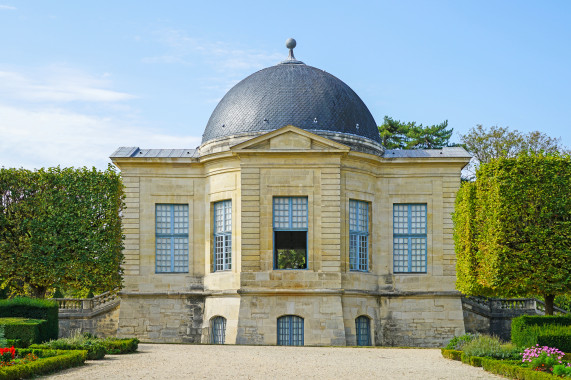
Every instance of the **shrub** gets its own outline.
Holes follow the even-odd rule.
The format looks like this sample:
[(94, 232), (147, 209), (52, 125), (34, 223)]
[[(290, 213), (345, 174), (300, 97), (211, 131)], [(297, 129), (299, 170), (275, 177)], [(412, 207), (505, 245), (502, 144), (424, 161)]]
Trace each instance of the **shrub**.
[(553, 328), (554, 325), (567, 326), (571, 326), (571, 315), (567, 314), (568, 315), (548, 316), (531, 316), (525, 315), (512, 319), (511, 330), (511, 339), (513, 343), (521, 347), (527, 347), (536, 345), (538, 343), (532, 334), (540, 330), (537, 327), (530, 330), (531, 326), (545, 327), (549, 326)]
[(449, 359), (460, 361), (461, 359), (462, 351), (454, 350), (449, 350), (444, 348), (442, 349), (441, 350), (442, 356)]
[(41, 375), (76, 366), (83, 364), (86, 359), (86, 351), (55, 351), (51, 350), (46, 353), (42, 352), (45, 350), (38, 350), (18, 349), (17, 354), (20, 358), (30, 353), (32, 353), (42, 359), (27, 363), (0, 368), (0, 379), (12, 380), (33, 377), (37, 375)]
[(559, 364), (560, 365), (555, 365), (553, 368), (553, 372), (556, 376), (567, 377), (571, 377), (571, 365), (567, 365)]
[(41, 349), (72, 350), (87, 350), (87, 358), (90, 360), (100, 360), (106, 355), (106, 349), (101, 339), (96, 338), (89, 334), (81, 334), (77, 329), (71, 337), (54, 340), (38, 345), (31, 345), (30, 348)]
[(489, 372), (514, 379), (529, 380), (553, 380), (553, 375), (548, 373), (534, 370), (530, 368), (525, 368), (520, 365), (519, 361), (501, 360), (490, 358), (482, 358), (482, 365), (483, 369)]
[(473, 340), (477, 337), (478, 337), (478, 334), (474, 334), (469, 333), (459, 336), (455, 336), (453, 337), (445, 348), (451, 350), (449, 349), (456, 350), (462, 350), (463, 346), (467, 343)]
[(537, 337), (537, 344), (541, 346), (546, 346), (555, 347), (565, 352), (571, 352), (571, 326), (550, 326), (542, 329)]
[(516, 346), (510, 343), (503, 345), (499, 338), (485, 335), (481, 335), (470, 342), (464, 345), (463, 350), (464, 354), (468, 357), (488, 357), (502, 359), (517, 359), (521, 358), (521, 350)]
[(46, 321), (43, 320), (20, 318), (0, 318), (0, 323), (4, 328), (4, 334), (7, 339), (19, 339), (24, 344), (38, 343), (41, 342), (41, 332), (43, 326), (45, 332)]
[(0, 300), (0, 318), (5, 317), (18, 317), (34, 319), (42, 319), (47, 321), (40, 331), (40, 342), (46, 341), (52, 339), (57, 339), (59, 331), (59, 326), (58, 313), (59, 307), (56, 301), (49, 300), (20, 297), (18, 298), (4, 300)]
[(101, 341), (106, 350), (106, 354), (125, 354), (135, 352), (138, 348), (139, 340), (135, 338), (129, 339), (120, 339), (108, 338)]

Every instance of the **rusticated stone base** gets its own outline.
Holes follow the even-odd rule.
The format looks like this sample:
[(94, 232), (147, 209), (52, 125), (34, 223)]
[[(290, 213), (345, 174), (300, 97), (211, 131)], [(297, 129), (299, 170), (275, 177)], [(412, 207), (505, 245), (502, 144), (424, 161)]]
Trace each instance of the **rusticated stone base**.
[(175, 343), (179, 342), (186, 343), (201, 343), (201, 338), (205, 297), (201, 295), (179, 294), (162, 294), (158, 293), (151, 295), (136, 295), (122, 294), (119, 324), (117, 333), (117, 337), (136, 337), (145, 342)]

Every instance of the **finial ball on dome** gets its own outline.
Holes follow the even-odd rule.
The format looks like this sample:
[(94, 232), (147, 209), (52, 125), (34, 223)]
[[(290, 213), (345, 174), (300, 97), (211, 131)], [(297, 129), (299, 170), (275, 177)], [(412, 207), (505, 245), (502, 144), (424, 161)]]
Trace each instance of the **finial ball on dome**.
[(290, 38), (286, 40), (286, 46), (288, 49), (292, 49), (296, 47), (296, 40), (292, 38)]

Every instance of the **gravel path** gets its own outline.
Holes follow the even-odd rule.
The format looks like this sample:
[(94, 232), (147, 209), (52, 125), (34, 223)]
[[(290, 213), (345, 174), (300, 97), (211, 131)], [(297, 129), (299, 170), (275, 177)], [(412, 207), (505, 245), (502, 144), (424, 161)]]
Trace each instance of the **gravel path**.
[(349, 348), (333, 347), (300, 347), (209, 345), (140, 344), (138, 353), (127, 355), (109, 355), (102, 361), (87, 361), (85, 366), (69, 369), (44, 378), (51, 379), (88, 379), (92, 380), (139, 379), (318, 379), (424, 379), (503, 379), (481, 369), (443, 358), (438, 349)]

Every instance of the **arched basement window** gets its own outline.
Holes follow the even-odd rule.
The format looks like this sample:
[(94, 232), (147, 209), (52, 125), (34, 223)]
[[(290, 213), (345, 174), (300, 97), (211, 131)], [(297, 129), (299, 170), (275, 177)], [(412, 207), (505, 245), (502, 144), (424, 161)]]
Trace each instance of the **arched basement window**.
[(278, 318), (277, 323), (278, 336), (277, 343), (278, 345), (291, 346), (304, 346), (304, 319), (298, 316), (292, 315), (286, 315)]
[(226, 321), (225, 317), (217, 316), (211, 319), (211, 343), (216, 344), (224, 344), (225, 340), (225, 335)]
[(362, 316), (357, 317), (355, 321), (356, 325), (356, 330), (357, 346), (371, 346), (371, 338), (370, 323), (370, 319), (366, 316), (362, 315)]

